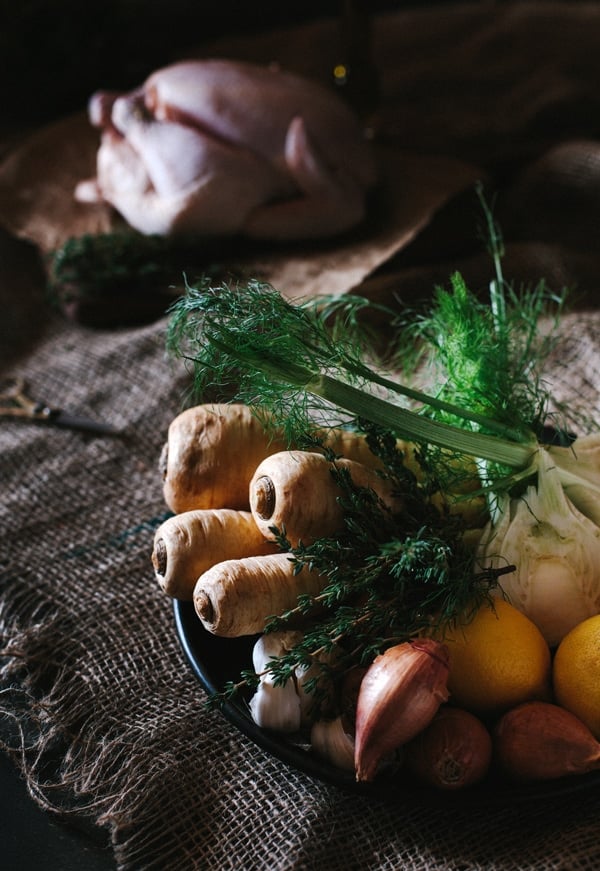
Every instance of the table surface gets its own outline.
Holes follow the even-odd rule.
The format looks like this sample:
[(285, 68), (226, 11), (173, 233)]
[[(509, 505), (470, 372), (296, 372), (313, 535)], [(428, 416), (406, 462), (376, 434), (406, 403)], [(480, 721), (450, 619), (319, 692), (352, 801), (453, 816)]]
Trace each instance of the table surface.
[(38, 871), (41, 867), (46, 871), (108, 871), (116, 867), (111, 848), (100, 841), (101, 833), (98, 829), (95, 838), (91, 833), (55, 820), (53, 816), (38, 807), (28, 794), (25, 782), (10, 758), (4, 753), (0, 753), (0, 832), (2, 836), (2, 868), (6, 871)]

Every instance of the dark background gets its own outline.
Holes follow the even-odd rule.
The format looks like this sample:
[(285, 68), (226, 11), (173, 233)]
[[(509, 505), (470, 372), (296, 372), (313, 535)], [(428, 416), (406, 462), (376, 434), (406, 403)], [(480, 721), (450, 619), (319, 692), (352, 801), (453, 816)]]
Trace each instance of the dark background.
[[(259, 2), (248, 0), (215, 0), (211, 3), (194, 0), (69, 0), (0, 0), (0, 63), (6, 70), (0, 81), (2, 114), (25, 123), (44, 121), (84, 106), (91, 92), (101, 87), (124, 89), (137, 85), (155, 68), (216, 37), (258, 31), (341, 14), (345, 0), (286, 0)], [(400, 0), (358, 0), (354, 5), (372, 12), (397, 9), (410, 4)]]
[[(28, 124), (42, 122), (84, 107), (90, 94), (98, 88), (127, 89), (140, 83), (154, 69), (217, 37), (250, 33), (327, 17), (339, 17), (345, 8), (371, 13), (424, 6), (423, 0), (269, 0), (258, 2), (250, 0), (99, 0), (0, 0), (0, 103), (1, 123), (9, 120)], [(438, 0), (427, 5), (448, 5), (452, 0)], [(490, 0), (470, 0), (489, 4)]]
[(0, 838), (1, 844), (0, 865), (4, 871), (99, 871), (114, 869), (115, 864), (106, 833), (102, 830), (58, 820), (38, 807), (28, 793), (24, 782), (12, 760), (0, 751)]

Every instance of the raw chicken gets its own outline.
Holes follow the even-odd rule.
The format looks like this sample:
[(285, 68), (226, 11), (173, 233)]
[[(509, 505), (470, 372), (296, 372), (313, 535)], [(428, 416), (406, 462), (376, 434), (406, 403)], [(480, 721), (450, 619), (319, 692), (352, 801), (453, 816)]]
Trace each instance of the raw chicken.
[(310, 80), (274, 68), (227, 60), (184, 61), (154, 72), (141, 87), (129, 93), (97, 92), (89, 102), (89, 118), (102, 132), (97, 158), (97, 178), (81, 182), (76, 189), (77, 200), (111, 204), (132, 227), (145, 234), (178, 235), (230, 235), (238, 233), (257, 238), (296, 239), (334, 235), (353, 227), (364, 218), (367, 192), (376, 181), (375, 159), (355, 116), (336, 94)]

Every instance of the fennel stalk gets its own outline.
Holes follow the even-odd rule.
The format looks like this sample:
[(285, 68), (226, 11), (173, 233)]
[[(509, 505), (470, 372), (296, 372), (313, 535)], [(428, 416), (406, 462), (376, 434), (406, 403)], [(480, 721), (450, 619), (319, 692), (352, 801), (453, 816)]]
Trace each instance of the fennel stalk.
[[(450, 452), (478, 457), (518, 471), (530, 468), (538, 445), (534, 433), (524, 428), (518, 430), (483, 413), (422, 392), (384, 376), (362, 361), (354, 333), (344, 338), (338, 329), (335, 340), (316, 300), (292, 305), (271, 287), (255, 280), (244, 285), (212, 287), (207, 283), (187, 288), (186, 295), (173, 306), (168, 339), (170, 350), (192, 362), (196, 395), (213, 386), (235, 384), (237, 400), (267, 410), (290, 436), (311, 429), (309, 411), (332, 421), (337, 415), (344, 424), (366, 420), (395, 434), (399, 438), (436, 445)], [(442, 416), (476, 425), (478, 429), (462, 427), (403, 407), (389, 397), (401, 395)]]

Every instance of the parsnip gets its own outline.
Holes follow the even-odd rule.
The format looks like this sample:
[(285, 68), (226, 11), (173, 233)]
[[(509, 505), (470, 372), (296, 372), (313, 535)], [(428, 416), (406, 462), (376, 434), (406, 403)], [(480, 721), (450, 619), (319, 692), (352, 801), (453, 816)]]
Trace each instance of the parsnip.
[(195, 610), (206, 629), (217, 636), (234, 637), (262, 632), (268, 618), (296, 606), (299, 594), (318, 595), (326, 583), (325, 577), (304, 567), (298, 574), (294, 574), (294, 565), (290, 559), (290, 554), (276, 554), (250, 557), (237, 560), (227, 560), (215, 565), (198, 578), (193, 596)]
[[(330, 448), (337, 455), (346, 459), (355, 461), (374, 469), (384, 469), (384, 464), (369, 448), (366, 437), (359, 433), (353, 431), (336, 428), (321, 432), (324, 447)], [(403, 454), (403, 463), (418, 479), (422, 478), (422, 468), (416, 457), (416, 447), (414, 443), (396, 439), (396, 449)]]
[(206, 404), (190, 408), (178, 415), (171, 423), (161, 457), (160, 465), (163, 473), (163, 491), (166, 504), (175, 514), (194, 509), (225, 508), (249, 510), (248, 485), (255, 467), (269, 454), (285, 447), (283, 440), (271, 439), (248, 406), (241, 404)]
[[(182, 412), (171, 422), (160, 460), (164, 497), (167, 505), (175, 513), (196, 509), (217, 508), (249, 509), (248, 485), (257, 466), (265, 457), (289, 447), (283, 434), (267, 433), (249, 406), (233, 403), (199, 405)], [(336, 453), (371, 466), (380, 467), (381, 463), (368, 447), (365, 438), (359, 434), (339, 429), (316, 432), (323, 437), (324, 444)]]
[[(321, 454), (315, 452), (293, 451), (282, 451), (267, 457), (257, 468), (250, 484), (250, 506), (257, 525), (267, 539), (275, 540), (271, 527), (285, 530), (285, 534), (293, 547), (300, 541), (307, 545), (317, 538), (334, 534), (342, 529), (344, 524), (344, 511), (338, 500), (342, 493), (333, 476), (334, 466)], [(347, 469), (356, 485), (371, 488), (392, 511), (401, 510), (401, 500), (394, 495), (392, 485), (381, 477), (371, 468), (351, 460), (343, 459), (336, 461), (337, 467)]]
[(200, 509), (184, 512), (169, 518), (156, 530), (152, 558), (156, 579), (165, 593), (174, 598), (191, 601), (195, 584), (199, 576), (213, 565), (224, 560), (275, 552), (275, 545), (266, 541), (250, 513), (231, 509)]

